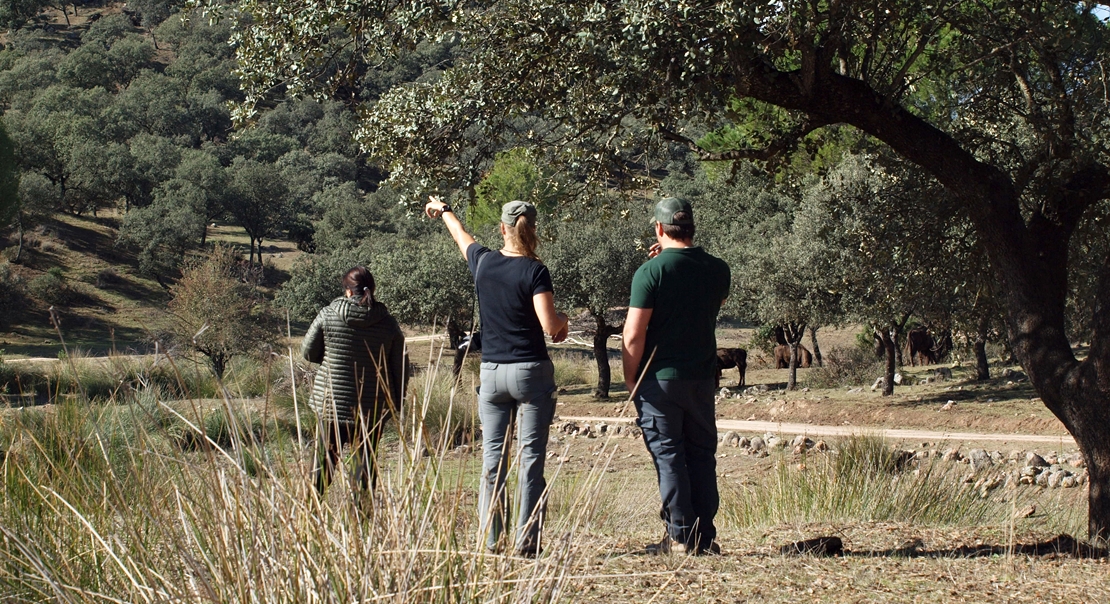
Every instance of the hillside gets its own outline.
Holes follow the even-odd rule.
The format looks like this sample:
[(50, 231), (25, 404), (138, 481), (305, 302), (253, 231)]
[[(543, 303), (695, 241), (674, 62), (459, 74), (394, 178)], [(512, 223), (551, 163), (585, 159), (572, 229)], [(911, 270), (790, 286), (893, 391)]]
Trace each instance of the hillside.
[[(155, 280), (139, 271), (136, 253), (117, 243), (119, 216), (111, 213), (94, 218), (59, 214), (25, 235), (21, 263), (15, 264), (6, 261), (16, 255), (17, 238), (13, 236), (5, 243), (3, 267), (11, 273), (17, 298), (5, 316), (0, 338), (0, 348), (6, 357), (36, 356), (55, 357), (62, 348), (48, 312), (53, 300), (61, 321), (62, 333), (68, 346), (95, 353), (104, 353), (112, 350), (144, 352), (153, 350), (155, 343), (167, 329), (170, 319), (166, 307), (170, 293)], [(272, 273), (282, 278), (300, 252), (291, 243), (277, 241), (265, 247), (264, 260), (276, 269)], [(234, 245), (246, 250), (246, 237), (238, 226), (209, 227), (209, 239)], [(61, 275), (59, 289), (52, 275)]]

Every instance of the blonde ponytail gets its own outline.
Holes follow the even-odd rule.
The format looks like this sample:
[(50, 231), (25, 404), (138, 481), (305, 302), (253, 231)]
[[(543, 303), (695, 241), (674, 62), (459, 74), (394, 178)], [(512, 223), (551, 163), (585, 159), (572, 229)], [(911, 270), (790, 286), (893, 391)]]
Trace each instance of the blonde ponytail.
[(505, 237), (506, 241), (513, 248), (525, 256), (536, 260), (540, 260), (536, 253), (539, 243), (534, 222), (527, 216), (522, 215), (516, 219), (516, 225), (512, 226), (505, 225)]

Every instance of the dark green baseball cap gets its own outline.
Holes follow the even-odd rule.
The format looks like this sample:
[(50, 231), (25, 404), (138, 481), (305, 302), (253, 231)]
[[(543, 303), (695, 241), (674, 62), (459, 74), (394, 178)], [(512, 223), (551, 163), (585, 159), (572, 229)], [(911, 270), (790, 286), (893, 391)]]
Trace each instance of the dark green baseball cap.
[(501, 222), (509, 226), (515, 226), (518, 218), (523, 215), (527, 217), (534, 225), (536, 221), (537, 211), (533, 204), (518, 200), (507, 202), (503, 207), (501, 215)]
[[(671, 225), (690, 225), (694, 224), (692, 207), (688, 202), (682, 199), (674, 197), (669, 197), (661, 200), (655, 205), (654, 212), (654, 219), (656, 223)], [(689, 217), (681, 220), (675, 218), (675, 215), (680, 212), (686, 212)]]

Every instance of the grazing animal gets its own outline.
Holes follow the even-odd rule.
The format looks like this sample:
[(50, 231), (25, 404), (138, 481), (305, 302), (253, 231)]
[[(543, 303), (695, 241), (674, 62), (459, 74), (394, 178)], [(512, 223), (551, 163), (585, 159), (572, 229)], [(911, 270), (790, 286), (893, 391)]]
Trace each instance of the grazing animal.
[[(788, 345), (780, 344), (775, 347), (774, 352), (775, 363), (777, 369), (789, 368), (790, 362), (790, 349)], [(799, 344), (798, 348), (799, 362), (798, 367), (807, 368), (811, 366), (812, 362), (812, 355), (810, 351), (803, 346)]]
[(466, 356), (470, 353), (481, 353), (481, 341), (480, 332), (476, 331), (464, 338), (456, 349), (452, 371), (454, 376), (458, 376), (460, 372)]
[(737, 368), (739, 373), (739, 380), (736, 387), (743, 387), (745, 384), (745, 377), (747, 361), (747, 351), (742, 348), (718, 348), (716, 352), (717, 358), (717, 385), (719, 388), (723, 370), (726, 369)]
[(936, 343), (925, 327), (917, 327), (907, 332), (907, 350), (912, 366), (919, 364), (924, 365), (937, 363), (937, 356), (935, 352)]

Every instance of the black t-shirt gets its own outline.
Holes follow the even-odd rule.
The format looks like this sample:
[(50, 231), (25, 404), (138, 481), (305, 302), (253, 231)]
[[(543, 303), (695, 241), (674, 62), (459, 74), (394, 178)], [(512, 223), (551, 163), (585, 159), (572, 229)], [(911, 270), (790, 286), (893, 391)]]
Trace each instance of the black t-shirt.
[(535, 294), (553, 291), (552, 282), (548, 268), (537, 260), (525, 257), (506, 256), (473, 242), (467, 249), (468, 265), (475, 279), (479, 300), (482, 343), (482, 360), (486, 362), (507, 363), (544, 361), (549, 359), (543, 332), (532, 300)]

